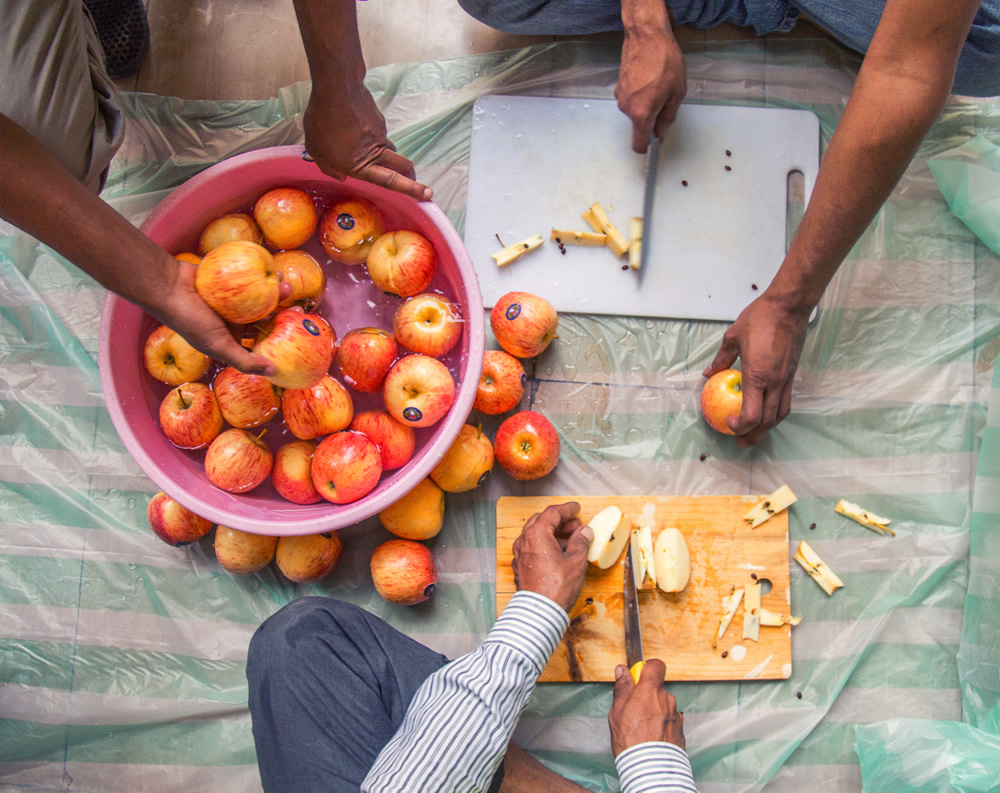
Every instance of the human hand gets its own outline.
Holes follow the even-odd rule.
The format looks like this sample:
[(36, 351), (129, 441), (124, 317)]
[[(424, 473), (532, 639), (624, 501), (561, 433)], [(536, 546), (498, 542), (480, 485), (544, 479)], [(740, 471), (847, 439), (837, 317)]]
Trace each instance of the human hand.
[(637, 744), (653, 741), (673, 743), (684, 750), (683, 713), (677, 710), (675, 698), (663, 688), (666, 666), (661, 660), (652, 659), (645, 662), (638, 683), (634, 683), (631, 675), (623, 664), (617, 667), (612, 706), (609, 713), (609, 721), (613, 754), (616, 758), (621, 752)]
[(419, 200), (429, 200), (433, 195), (433, 190), (415, 180), (415, 170), (411, 161), (396, 152), (394, 146), (387, 136), (385, 120), (368, 90), (361, 84), (349, 97), (339, 93), (335, 99), (325, 98), (318, 90), (314, 90), (304, 115), (305, 142), (308, 153), (323, 171), (336, 179), (343, 180), (349, 175), (410, 196)]
[(740, 315), (725, 333), (720, 348), (711, 364), (702, 373), (707, 377), (731, 367), (738, 356), (741, 361), (743, 398), (740, 417), (726, 422), (738, 437), (737, 445), (742, 449), (754, 445), (790, 413), (793, 380), (807, 331), (809, 312), (791, 308), (780, 300), (773, 299), (765, 292), (742, 311)]
[[(158, 319), (180, 335), (194, 347), (212, 358), (223, 362), (249, 374), (273, 375), (276, 371), (274, 365), (265, 357), (251, 352), (238, 343), (223, 319), (208, 306), (196, 291), (194, 284), (196, 265), (178, 261), (165, 253), (166, 259), (165, 266), (168, 271), (167, 281), (170, 285), (162, 299), (154, 299), (143, 306)], [(290, 287), (282, 281), (280, 292), (285, 297), (290, 291)]]
[(680, 105), (686, 94), (686, 70), (683, 55), (667, 23), (662, 29), (658, 26), (643, 28), (641, 32), (627, 32), (622, 51), (619, 80), (615, 88), (615, 95), (620, 109), (633, 123), (632, 150), (638, 153), (645, 153), (652, 134), (662, 138), (676, 117)]
[(568, 613), (579, 596), (587, 566), (587, 554), (594, 531), (575, 517), (579, 510), (579, 504), (574, 501), (547, 507), (543, 512), (532, 515), (527, 521), (521, 534), (513, 543), (513, 571), (517, 590), (532, 591), (545, 596), (561, 606)]

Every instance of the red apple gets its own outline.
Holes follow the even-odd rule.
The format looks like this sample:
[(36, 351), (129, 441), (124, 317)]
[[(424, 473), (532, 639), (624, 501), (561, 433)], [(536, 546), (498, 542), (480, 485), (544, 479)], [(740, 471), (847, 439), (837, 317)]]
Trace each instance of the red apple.
[(360, 392), (375, 393), (381, 389), (386, 375), (398, 355), (398, 346), (392, 334), (377, 328), (362, 328), (349, 331), (341, 340), (337, 348), (336, 360), (345, 381), (349, 385)]
[(321, 300), (326, 286), (326, 274), (318, 262), (309, 254), (300, 250), (286, 250), (273, 253), (275, 265), (283, 280), (290, 288), (290, 293), (279, 301), (279, 307), (287, 307), (299, 304), (310, 311)]
[(510, 292), (501, 297), (493, 307), (490, 317), (491, 328), (500, 346), (509, 353), (519, 358), (528, 358), (536, 356), (545, 350), (553, 339), (557, 338), (558, 316), (552, 305), (544, 298), (525, 292)]
[(326, 435), (346, 429), (350, 424), (353, 417), (353, 404), (347, 388), (338, 381), (328, 375), (323, 375), (319, 382), (309, 388), (299, 389), (286, 389), (282, 396), (282, 412), (287, 428), (297, 437), (303, 440), (307, 440)]
[(483, 361), (482, 372), (474, 403), (474, 408), (487, 415), (497, 415), (511, 410), (519, 404), (525, 389), (527, 378), (522, 364), (517, 358), (502, 350), (490, 350), (485, 352)]
[(254, 218), (261, 230), (268, 245), (277, 249), (291, 249), (298, 248), (311, 238), (317, 227), (319, 218), (315, 204), (311, 196), (303, 190), (296, 188), (282, 187), (273, 189), (263, 194), (256, 202), (253, 209)]
[(143, 347), (143, 360), (146, 371), (155, 379), (174, 386), (199, 380), (208, 370), (211, 364), (211, 359), (193, 347), (181, 336), (165, 325), (161, 325), (148, 336)]
[(411, 354), (402, 358), (393, 365), (386, 377), (383, 389), (383, 401), (390, 415), (404, 425), (416, 428), (432, 426), (449, 411), (455, 399), (455, 385), (453, 377), (447, 367), (437, 359), (422, 354)]
[(278, 542), (275, 557), (277, 566), (286, 577), (297, 583), (313, 583), (327, 576), (336, 566), (342, 554), (342, 542), (336, 533), (324, 533), (316, 535), (288, 536), (281, 537)]
[(727, 418), (737, 419), (741, 413), (742, 403), (742, 376), (740, 370), (728, 369), (715, 374), (707, 380), (702, 389), (700, 401), (702, 413), (709, 426), (722, 434), (735, 435), (727, 423)]
[(154, 495), (147, 507), (147, 518), (152, 531), (163, 541), (176, 547), (185, 546), (203, 537), (211, 530), (214, 523), (197, 515), (161, 491)]
[(395, 338), (404, 349), (437, 357), (443, 356), (457, 344), (462, 335), (463, 321), (459, 307), (442, 295), (431, 293), (424, 293), (409, 298), (395, 310), (393, 321)]
[(215, 555), (221, 566), (229, 572), (237, 574), (252, 574), (264, 568), (274, 559), (278, 537), (254, 534), (219, 525), (216, 530), (214, 541)]
[(212, 221), (204, 228), (200, 237), (199, 249), (202, 256), (217, 247), (227, 242), (234, 241), (247, 241), (259, 244), (263, 242), (263, 236), (260, 229), (252, 217), (243, 213), (232, 213), (220, 217)]
[(320, 315), (305, 313), (297, 306), (280, 312), (259, 331), (252, 350), (268, 359), (276, 368), (276, 374), (268, 378), (273, 383), (284, 388), (307, 388), (318, 383), (329, 370), (333, 359), (336, 338), (331, 327)]
[(243, 373), (233, 367), (225, 367), (215, 377), (212, 387), (223, 418), (231, 425), (238, 428), (253, 428), (269, 421), (278, 413), (281, 407), (281, 392), (266, 377)]
[(413, 296), (427, 289), (431, 282), (437, 269), (437, 256), (432, 244), (423, 235), (413, 231), (401, 230), (386, 233), (376, 239), (367, 255), (367, 271), (378, 289), (392, 296), (401, 297)]
[(238, 324), (248, 324), (264, 319), (276, 309), (279, 299), (279, 279), (272, 255), (266, 248), (253, 242), (243, 241), (231, 241), (214, 248), (206, 254), (195, 272), (195, 286), (198, 293), (209, 306), (227, 321)]
[(494, 448), (497, 463), (513, 478), (524, 481), (537, 479), (551, 472), (558, 462), (561, 444), (557, 431), (546, 417), (534, 411), (520, 411), (502, 422), (496, 433)]
[(381, 456), (375, 444), (365, 435), (359, 432), (345, 431), (327, 436), (318, 446), (314, 454), (312, 464), (312, 476), (314, 484), (321, 495), (333, 503), (344, 504), (353, 502), (367, 495), (377, 484), (382, 472)]
[(311, 469), (312, 459), (317, 446), (317, 442), (300, 440), (285, 444), (279, 448), (275, 454), (272, 472), (272, 483), (275, 489), (283, 498), (294, 503), (303, 504), (320, 503), (323, 499), (316, 489), (312, 479)]
[(445, 491), (455, 493), (465, 492), (473, 489), (486, 480), (492, 470), (494, 459), (494, 449), (489, 437), (478, 427), (466, 424), (461, 429), (458, 436), (430, 473), (430, 478)]
[(403, 539), (394, 539), (377, 546), (371, 557), (370, 566), (376, 593), (389, 602), (401, 605), (412, 605), (426, 601), (433, 595), (437, 582), (437, 571), (431, 551), (421, 543)]
[(357, 414), (351, 423), (350, 429), (367, 435), (377, 446), (381, 454), (383, 471), (398, 469), (407, 463), (413, 456), (415, 448), (415, 432), (411, 427), (405, 426), (394, 419), (385, 410), (370, 410)]
[(182, 384), (170, 391), (162, 400), (159, 409), (159, 422), (162, 430), (170, 442), (182, 449), (199, 449), (208, 446), (221, 432), (224, 425), (223, 418), (216, 398), (210, 387), (200, 382)]
[(320, 240), (325, 251), (334, 261), (348, 265), (360, 264), (365, 262), (372, 244), (384, 231), (384, 221), (378, 208), (368, 200), (359, 197), (339, 201), (330, 206), (322, 215), (319, 227)]
[(443, 526), (445, 507), (445, 492), (429, 477), (422, 480), (408, 493), (393, 504), (379, 512), (379, 520), (387, 530), (398, 537), (411, 540), (425, 540), (436, 536)]
[(273, 460), (272, 454), (264, 442), (244, 429), (229, 429), (218, 436), (207, 449), (205, 460), (205, 468), (207, 479), (215, 486), (232, 493), (242, 493), (250, 491), (266, 480), (271, 471)]

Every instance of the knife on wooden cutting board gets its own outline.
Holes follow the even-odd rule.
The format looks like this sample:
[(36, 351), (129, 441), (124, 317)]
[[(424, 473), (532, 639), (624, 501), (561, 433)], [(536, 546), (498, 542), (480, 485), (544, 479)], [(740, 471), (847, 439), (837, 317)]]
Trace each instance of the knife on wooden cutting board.
[(638, 683), (642, 668), (644, 664), (640, 621), (639, 616), (638, 589), (634, 569), (632, 543), (628, 543), (624, 571), (623, 591), (624, 633), (627, 665), (636, 684)]

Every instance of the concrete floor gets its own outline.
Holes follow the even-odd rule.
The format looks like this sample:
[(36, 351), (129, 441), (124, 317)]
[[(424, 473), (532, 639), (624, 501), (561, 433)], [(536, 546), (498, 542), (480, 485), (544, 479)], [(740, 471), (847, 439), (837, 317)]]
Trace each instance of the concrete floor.
[[(282, 87), (310, 77), (291, 0), (146, 0), (151, 36), (150, 52), (140, 71), (117, 82), (120, 88), (191, 99), (229, 100), (267, 98)], [(454, 0), (369, 0), (358, 3), (359, 28), (367, 66), (443, 59), (527, 46), (564, 38), (551, 36), (515, 36), (492, 30), (467, 15)], [(677, 37), (688, 50), (708, 41), (753, 38), (752, 30), (723, 26), (707, 31), (679, 27)], [(822, 31), (803, 20), (789, 35), (797, 38), (826, 37)], [(620, 42), (620, 32), (593, 37)]]

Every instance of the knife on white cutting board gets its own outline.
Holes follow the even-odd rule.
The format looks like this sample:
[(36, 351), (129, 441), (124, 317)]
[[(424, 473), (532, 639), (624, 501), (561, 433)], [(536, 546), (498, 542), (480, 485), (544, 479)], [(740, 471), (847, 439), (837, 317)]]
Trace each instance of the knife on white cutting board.
[(646, 271), (649, 259), (649, 246), (647, 242), (652, 225), (653, 211), (660, 154), (660, 148), (661, 138), (654, 133), (649, 143), (646, 180), (644, 198), (642, 222), (642, 240), (640, 252), (640, 264), (638, 272), (638, 281), (641, 286)]

